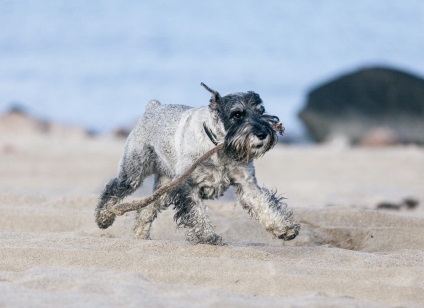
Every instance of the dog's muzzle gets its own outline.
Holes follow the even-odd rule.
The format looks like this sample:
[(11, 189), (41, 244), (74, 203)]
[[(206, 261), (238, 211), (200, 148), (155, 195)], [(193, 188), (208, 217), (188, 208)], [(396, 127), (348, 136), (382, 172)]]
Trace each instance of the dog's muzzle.
[(274, 131), (270, 127), (266, 133), (262, 131), (259, 133), (255, 133), (250, 130), (248, 125), (244, 127), (233, 131), (229, 131), (225, 139), (225, 152), (236, 160), (241, 161), (251, 161), (262, 156), (276, 144), (278, 139)]

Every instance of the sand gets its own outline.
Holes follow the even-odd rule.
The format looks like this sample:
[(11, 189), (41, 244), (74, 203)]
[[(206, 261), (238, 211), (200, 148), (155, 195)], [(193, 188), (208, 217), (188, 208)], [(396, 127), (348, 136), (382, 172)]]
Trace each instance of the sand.
[[(272, 238), (234, 202), (231, 192), (221, 199), (210, 203), (211, 217), (227, 246), (191, 245), (184, 240), (184, 230), (176, 229), (172, 209), (163, 212), (153, 226), (151, 241), (132, 239), (133, 212), (120, 217), (108, 230), (99, 230), (94, 223), (93, 211), (100, 191), (107, 180), (115, 174), (124, 141), (106, 137), (95, 139), (78, 135), (67, 137), (24, 132), (25, 134), (0, 134), (0, 307), (73, 306), (131, 306), (172, 307), (190, 306), (207, 307), (391, 307), (424, 305), (424, 149), (412, 145), (386, 148), (351, 148), (345, 145), (305, 146), (277, 146), (257, 163), (257, 176), (260, 183), (276, 189), (286, 197), (302, 227), (300, 235), (294, 241), (284, 242)], [(380, 202), (400, 203), (404, 198), (413, 198), (421, 203), (414, 209), (375, 210)], [(148, 180), (145, 188), (135, 193), (130, 199), (146, 194), (152, 187)]]

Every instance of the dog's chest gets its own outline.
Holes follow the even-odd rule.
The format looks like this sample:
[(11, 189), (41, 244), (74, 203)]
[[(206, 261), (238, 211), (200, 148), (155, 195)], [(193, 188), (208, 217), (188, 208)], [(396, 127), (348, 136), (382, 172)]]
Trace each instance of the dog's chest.
[(197, 168), (193, 175), (193, 179), (198, 191), (199, 195), (202, 199), (214, 199), (219, 197), (223, 195), (226, 190), (230, 187), (231, 183), (229, 176), (229, 170), (225, 166), (219, 165), (218, 166), (210, 162), (205, 162)]

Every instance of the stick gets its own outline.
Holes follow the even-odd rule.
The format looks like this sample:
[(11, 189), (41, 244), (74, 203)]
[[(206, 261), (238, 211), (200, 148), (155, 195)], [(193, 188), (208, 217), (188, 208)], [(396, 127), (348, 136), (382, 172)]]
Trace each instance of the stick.
[[(217, 144), (215, 137), (211, 138), (210, 134), (212, 134), (206, 126), (204, 125), (205, 130), (211, 140), (216, 146), (196, 160), (187, 170), (178, 177), (172, 181), (157, 189), (154, 193), (147, 197), (140, 200), (128, 203), (124, 203), (115, 205), (109, 210), (116, 215), (121, 216), (125, 213), (131, 211), (137, 210), (147, 206), (151, 203), (159, 198), (159, 197), (173, 189), (185, 181), (196, 168), (200, 164), (209, 158), (224, 147), (224, 142)], [(273, 124), (273, 128), (283, 136), (284, 136), (284, 128), (281, 123), (278, 123), (278, 117), (269, 117), (270, 122)]]
[(218, 151), (224, 147), (224, 143), (219, 143), (212, 149), (203, 155), (199, 158), (183, 173), (178, 177), (172, 181), (157, 189), (154, 193), (147, 197), (133, 202), (114, 205), (109, 211), (110, 211), (116, 215), (120, 216), (127, 212), (136, 210), (145, 207), (151, 203), (156, 200), (162, 195), (168, 192), (186, 180), (189, 176), (196, 168), (201, 163), (209, 158)]

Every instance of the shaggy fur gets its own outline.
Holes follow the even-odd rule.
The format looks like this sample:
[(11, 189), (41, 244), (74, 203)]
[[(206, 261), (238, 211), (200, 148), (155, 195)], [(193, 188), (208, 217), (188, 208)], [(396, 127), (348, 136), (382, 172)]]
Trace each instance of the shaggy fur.
[(118, 176), (107, 183), (96, 209), (96, 222), (100, 228), (108, 228), (116, 217), (108, 209), (136, 190), (147, 176), (155, 174), (155, 190), (182, 173), (200, 156), (213, 148), (215, 143), (224, 141), (225, 148), (197, 167), (188, 180), (146, 207), (139, 210), (135, 227), (135, 238), (149, 239), (151, 224), (161, 210), (173, 205), (176, 211), (174, 218), (179, 226), (187, 228), (187, 240), (194, 243), (222, 244), (222, 238), (215, 233), (203, 200), (219, 198), (231, 186), (235, 186), (239, 204), (274, 236), (284, 240), (291, 240), (299, 233), (300, 225), (293, 221), (292, 212), (275, 193), (258, 186), (255, 176), (253, 160), (263, 155), (277, 143), (277, 136), (273, 125), (278, 122), (278, 117), (266, 115), (262, 100), (259, 95), (251, 91), (244, 93), (233, 93), (224, 96), (202, 84), (212, 95), (209, 106), (197, 108), (180, 105), (163, 105), (154, 100), (149, 103), (144, 114), (128, 137), (121, 162)]

